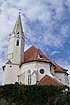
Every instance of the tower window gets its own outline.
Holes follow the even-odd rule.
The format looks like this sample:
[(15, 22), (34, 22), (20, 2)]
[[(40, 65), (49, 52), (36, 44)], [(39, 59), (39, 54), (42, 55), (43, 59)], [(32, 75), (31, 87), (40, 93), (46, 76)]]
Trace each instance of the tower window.
[(17, 40), (16, 45), (17, 46), (19, 46), (19, 40)]
[(16, 33), (19, 34), (19, 33), (20, 32)]

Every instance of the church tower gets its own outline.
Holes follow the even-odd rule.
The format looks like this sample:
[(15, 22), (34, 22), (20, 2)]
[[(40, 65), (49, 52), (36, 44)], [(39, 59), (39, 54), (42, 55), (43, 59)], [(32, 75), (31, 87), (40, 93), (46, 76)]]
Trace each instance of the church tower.
[(17, 77), (20, 72), (20, 67), (18, 66), (20, 66), (23, 61), (24, 63), (24, 35), (22, 27), (21, 18), (20, 13), (19, 15), (16, 22), (12, 32), (12, 34), (10, 34), (8, 46), (8, 50), (6, 63), (4, 67), (3, 65), (4, 77), (3, 84), (8, 84), (15, 83), (17, 81)]
[(22, 27), (21, 18), (20, 13), (15, 24), (12, 34), (10, 34), (9, 42), (8, 47), (7, 62), (9, 59), (12, 63), (17, 64), (21, 64), (24, 60), (24, 52), (23, 54), (24, 50), (24, 35)]

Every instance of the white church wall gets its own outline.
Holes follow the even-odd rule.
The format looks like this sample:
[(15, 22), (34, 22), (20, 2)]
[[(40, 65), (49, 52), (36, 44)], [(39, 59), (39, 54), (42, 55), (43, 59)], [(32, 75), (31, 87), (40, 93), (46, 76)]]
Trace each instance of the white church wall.
[[(24, 55), (22, 51), (23, 49), (24, 51), (23, 46), (23, 41), (20, 36), (19, 38), (14, 37), (14, 44), (13, 48), (14, 46), (13, 57), (12, 62), (18, 64), (20, 64)], [(19, 41), (19, 46), (16, 45), (17, 41), (18, 39)]]
[(9, 39), (8, 48), (8, 54), (13, 53), (14, 49), (14, 47), (13, 49), (14, 43), (11, 42), (14, 42), (14, 37), (13, 37)]
[(36, 84), (37, 79), (36, 81), (36, 76), (35, 72), (32, 76), (32, 85)]
[(26, 84), (25, 83), (25, 72), (24, 72), (19, 75), (18, 76), (18, 83)]
[(68, 85), (69, 85), (68, 78), (67, 74), (65, 73), (56, 73), (56, 74), (63, 84)]
[(35, 62), (31, 62), (27, 63), (24, 63), (21, 67), (21, 73), (23, 73), (23, 71), (31, 70), (32, 72), (35, 68)]
[[(32, 75), (33, 72), (31, 70), (31, 85), (37, 84), (36, 83), (36, 75), (34, 74)], [(29, 71), (25, 72), (25, 85), (28, 85), (28, 72)]]
[(36, 76), (33, 72), (35, 71), (35, 62), (31, 62), (27, 63), (24, 63), (21, 68), (21, 75), (24, 71), (25, 73), (25, 77), (22, 78), (25, 78), (25, 84), (28, 85), (28, 70), (32, 71), (31, 72), (31, 85), (36, 84)]
[(55, 68), (52, 64), (51, 66), (51, 70), (50, 71), (54, 78), (55, 79), (60, 82), (61, 82), (59, 78), (55, 73), (54, 70)]
[(4, 73), (4, 83), (2, 84), (9, 84), (13, 83), (14, 84), (17, 80), (17, 74), (18, 76), (20, 69), (19, 71), (19, 66), (18, 65), (6, 64), (5, 70)]
[(54, 68), (56, 68), (52, 65), (49, 66), (51, 66), (50, 71), (53, 76), (55, 75)]
[[(38, 70), (37, 77), (37, 81), (40, 81), (45, 75), (49, 75), (49, 76), (53, 77), (51, 73), (50, 72), (50, 63), (37, 62), (36, 63), (36, 69)], [(43, 68), (44, 72), (43, 74), (41, 73), (40, 73), (41, 68), (42, 70)]]
[(14, 44), (13, 41), (14, 43), (14, 37), (13, 37), (9, 39), (8, 47), (7, 60), (9, 60), (9, 58), (12, 62), (13, 56), (14, 46), (13, 48)]
[[(35, 60), (34, 62), (24, 63), (21, 67), (21, 75), (24, 71), (25, 73), (25, 77), (22, 78), (25, 78), (25, 83), (27, 86), (28, 82), (28, 76), (27, 71), (30, 70), (31, 70), (31, 75), (32, 73), (31, 77), (32, 81), (31, 80), (32, 85), (35, 84), (36, 84), (36, 82), (41, 80), (45, 75), (50, 75), (52, 78), (53, 76), (50, 72), (50, 63), (36, 62)], [(44, 70), (44, 73), (40, 73), (41, 68), (42, 69)], [(54, 67), (52, 65), (52, 71), (55, 72), (53, 71)], [(22, 81), (22, 80), (21, 79), (21, 81)]]
[[(20, 42), (21, 42), (19, 38), (19, 46), (16, 46), (16, 44), (17, 38), (13, 36), (11, 38), (10, 36), (8, 47), (8, 52), (7, 59), (9, 60), (10, 58), (11, 62), (16, 63), (18, 62), (19, 65), (20, 62), (20, 55), (21, 51), (20, 47), (21, 49)], [(17, 55), (17, 53), (18, 53), (18, 54)]]

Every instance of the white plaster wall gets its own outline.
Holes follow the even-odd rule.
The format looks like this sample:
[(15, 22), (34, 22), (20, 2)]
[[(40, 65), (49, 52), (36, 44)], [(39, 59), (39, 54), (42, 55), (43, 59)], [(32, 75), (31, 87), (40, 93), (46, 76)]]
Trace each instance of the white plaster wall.
[(56, 75), (57, 75), (60, 80), (61, 78), (61, 82), (66, 85), (69, 85), (68, 78), (67, 74), (65, 73), (56, 73)]
[[(17, 37), (12, 35), (9, 40), (8, 49), (7, 59), (10, 59), (12, 63), (19, 64), (24, 61), (24, 53), (23, 55), (24, 49), (24, 40), (22, 38), (21, 36), (20, 38), (21, 34), (18, 39)], [(16, 46), (17, 38), (19, 41), (19, 46)]]
[[(37, 84), (36, 83), (36, 75), (34, 73), (32, 76), (33, 71), (31, 71), (31, 85)], [(28, 85), (28, 69), (25, 73), (25, 84)]]
[[(49, 76), (53, 77), (51, 73), (50, 72), (50, 63), (48, 63), (36, 62), (36, 68), (38, 72), (37, 73), (37, 81), (40, 81), (45, 75), (49, 75)], [(44, 69), (44, 74), (42, 74), (40, 73), (40, 69)]]
[[(30, 70), (31, 70), (32, 77), (31, 75), (32, 78), (32, 82), (31, 80), (32, 85), (35, 84), (36, 84), (36, 82), (41, 80), (46, 74), (51, 76), (52, 77), (53, 77), (51, 73), (50, 72), (50, 64), (48, 63), (36, 62), (37, 61), (33, 62), (25, 63), (21, 66), (21, 75), (24, 71), (25, 73), (25, 84), (28, 84), (28, 76), (27, 71)], [(44, 74), (42, 74), (40, 73), (40, 69), (44, 69)], [(52, 69), (53, 69), (53, 68), (52, 67)], [(34, 74), (34, 72), (35, 72), (35, 73)], [(24, 78), (24, 77), (23, 76), (23, 78)], [(21, 81), (22, 81), (22, 80), (21, 79)]]
[(9, 39), (8, 48), (8, 54), (13, 53), (14, 49), (14, 37), (12, 37)]
[(19, 75), (18, 79), (18, 83), (26, 84), (25, 83), (25, 72), (23, 72), (23, 73)]
[(52, 64), (51, 69), (51, 74), (53, 75), (54, 79), (55, 79), (60, 82), (61, 82), (59, 77), (56, 75), (54, 71), (55, 68)]
[[(25, 77), (22, 78), (25, 78), (25, 84), (28, 85), (28, 70), (32, 71), (31, 72), (31, 83), (32, 85), (36, 83), (36, 75), (33, 74), (33, 73), (35, 69), (35, 62), (28, 62), (30, 63), (26, 63), (22, 65), (21, 70), (21, 75), (24, 71), (25, 73)], [(21, 79), (21, 81), (22, 81), (22, 80)]]
[[(24, 42), (22, 38), (20, 36), (19, 38), (14, 37), (14, 44), (13, 48), (14, 46), (13, 57), (12, 62), (18, 64), (19, 64), (23, 61), (24, 57), (23, 59), (24, 55), (23, 53), (24, 49)], [(16, 42), (18, 38), (19, 39), (19, 46), (16, 46)], [(13, 42), (12, 41), (12, 43), (13, 43)]]
[(55, 73), (54, 78), (55, 79), (60, 82), (62, 81), (60, 79)]
[[(18, 76), (20, 69), (19, 71), (19, 66), (17, 65), (6, 64), (5, 70), (4, 73), (4, 84), (9, 84), (13, 83), (14, 84), (17, 80), (17, 74)], [(10, 66), (11, 66), (11, 67), (10, 68)]]
[(54, 77), (55, 74), (54, 70), (54, 66), (52, 64), (51, 67), (51, 73)]
[(31, 71), (35, 70), (35, 62), (30, 62), (28, 63), (24, 63), (21, 67), (21, 72), (22, 74), (24, 70), (25, 71), (31, 70)]
[(36, 81), (36, 76), (35, 72), (32, 76), (32, 85), (36, 84), (37, 79)]
[(24, 40), (21, 36), (21, 62), (24, 62), (24, 52), (23, 54), (24, 50)]

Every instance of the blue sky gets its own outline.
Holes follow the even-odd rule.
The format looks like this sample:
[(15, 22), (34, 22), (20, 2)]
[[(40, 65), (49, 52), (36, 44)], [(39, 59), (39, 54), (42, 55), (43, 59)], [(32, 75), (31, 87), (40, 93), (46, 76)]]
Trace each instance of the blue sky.
[[(29, 48), (31, 45), (35, 45), (36, 46), (40, 49), (49, 57), (54, 61), (60, 65), (64, 67), (69, 70), (68, 72), (70, 73), (70, 0), (0, 0), (0, 85), (2, 82), (3, 78), (2, 65), (4, 65), (6, 61), (7, 49), (8, 45), (8, 41), (9, 35), (12, 31), (16, 20), (18, 15), (19, 9), (21, 9), (21, 14), (23, 26), (23, 28), (25, 36), (25, 49)], [(70, 80), (70, 75), (69, 78)]]

